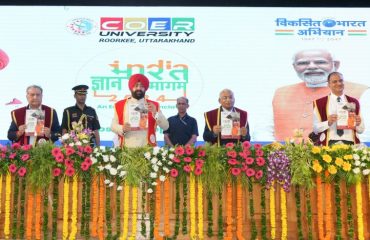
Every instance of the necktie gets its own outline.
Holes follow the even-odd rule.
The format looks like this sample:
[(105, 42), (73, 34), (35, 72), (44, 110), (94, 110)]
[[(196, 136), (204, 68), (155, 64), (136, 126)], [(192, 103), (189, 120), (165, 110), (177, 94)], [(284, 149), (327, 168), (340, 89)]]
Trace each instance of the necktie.
[[(338, 136), (342, 136), (344, 133), (343, 129), (337, 129), (337, 134)], [(337, 100), (337, 102), (341, 102), (341, 99), (338, 95)]]

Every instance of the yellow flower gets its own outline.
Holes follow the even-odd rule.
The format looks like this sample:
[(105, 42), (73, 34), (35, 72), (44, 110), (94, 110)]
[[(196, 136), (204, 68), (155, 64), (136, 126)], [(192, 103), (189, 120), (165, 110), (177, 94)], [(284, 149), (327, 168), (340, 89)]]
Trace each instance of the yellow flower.
[(318, 173), (320, 173), (322, 171), (322, 167), (319, 163), (318, 160), (315, 160), (313, 164), (313, 170)]
[(283, 145), (279, 142), (274, 142), (271, 144), (272, 148), (277, 150), (281, 149)]
[(321, 150), (320, 147), (314, 146), (312, 149), (312, 153), (317, 154), (318, 152), (319, 154)]
[(353, 158), (353, 156), (351, 155), (345, 155), (343, 158), (346, 160), (352, 160)]
[(322, 156), (323, 160), (328, 163), (330, 163), (332, 161), (332, 157), (329, 155), (326, 154)]
[(343, 162), (343, 160), (344, 159), (340, 158), (337, 157), (335, 161), (335, 164), (338, 166), (342, 166)]
[(342, 165), (342, 169), (345, 171), (347, 171), (347, 172), (351, 170), (351, 164), (345, 161), (344, 161)]
[(327, 146), (323, 146), (322, 149), (326, 151), (330, 151), (330, 148)]
[(337, 172), (337, 168), (333, 165), (329, 165), (328, 170), (330, 174), (336, 174)]

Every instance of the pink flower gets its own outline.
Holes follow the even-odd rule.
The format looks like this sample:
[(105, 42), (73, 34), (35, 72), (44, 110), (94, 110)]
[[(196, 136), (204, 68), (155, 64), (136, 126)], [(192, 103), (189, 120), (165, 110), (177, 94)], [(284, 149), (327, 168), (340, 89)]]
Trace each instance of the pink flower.
[(247, 164), (244, 162), (242, 164), (242, 168), (241, 169), (242, 171), (246, 171), (248, 168)]
[(196, 159), (195, 163), (196, 167), (202, 167), (204, 163), (205, 162), (201, 159)]
[(0, 158), (3, 159), (6, 157), (6, 154), (2, 152), (0, 155)]
[(257, 143), (255, 145), (254, 143), (254, 148), (257, 149), (261, 149), (262, 145)]
[(251, 151), (248, 149), (243, 149), (243, 154), (244, 152), (245, 157), (247, 157), (251, 155)]
[(241, 169), (239, 168), (232, 168), (231, 171), (232, 175), (237, 176), (241, 173)]
[(225, 147), (228, 148), (234, 148), (234, 143), (230, 142), (226, 144)]
[(238, 161), (235, 159), (229, 159), (228, 162), (230, 165), (234, 165), (238, 164)]
[(189, 165), (185, 165), (183, 168), (184, 171), (188, 173), (192, 171), (191, 166)]
[(186, 148), (185, 151), (186, 155), (190, 156), (191, 155), (194, 153), (194, 149), (190, 147)]
[(175, 153), (176, 155), (181, 156), (185, 153), (185, 151), (183, 147), (182, 146), (178, 146), (177, 148), (176, 146)]
[(203, 157), (207, 154), (205, 154), (205, 150), (199, 150), (198, 155), (199, 157)]
[(88, 154), (91, 154), (93, 150), (91, 146), (88, 145), (84, 147), (84, 152)]
[(15, 158), (17, 154), (14, 152), (15, 153), (11, 153), (9, 156), (9, 159), (14, 159)]
[(56, 161), (56, 162), (60, 163), (63, 162), (64, 159), (64, 155), (60, 152), (61, 153), (54, 156), (54, 157)]
[(262, 170), (258, 170), (255, 175), (255, 177), (257, 180), (262, 178), (263, 174), (263, 171)]
[(181, 161), (179, 158), (175, 157), (171, 160), (176, 163), (180, 163)]
[(245, 161), (248, 165), (253, 164), (254, 160), (252, 157), (247, 157), (245, 160)]
[(0, 144), (0, 151), (4, 153), (5, 152), (7, 151), (7, 147)]
[(92, 161), (90, 157), (86, 157), (84, 160), (84, 162), (85, 162), (90, 166), (91, 166), (93, 162)]
[(25, 167), (20, 167), (18, 171), (18, 175), (21, 177), (23, 177), (25, 175), (27, 171)]
[(197, 177), (198, 176), (202, 174), (202, 168), (200, 167), (196, 167), (194, 171), (194, 173)]
[(84, 152), (84, 147), (82, 146), (77, 146), (79, 152), (82, 153)]
[(66, 172), (65, 170), (65, 175), (70, 177), (74, 175), (75, 171), (76, 170), (72, 167), (67, 167)]
[(262, 157), (264, 154), (263, 150), (259, 149), (257, 149), (256, 152), (256, 156)]
[(71, 147), (68, 146), (64, 149), (66, 149), (66, 155), (69, 156), (73, 154), (74, 152), (75, 154), (75, 150)]
[(186, 157), (182, 160), (185, 160), (183, 161), (189, 163), (192, 162), (192, 158), (190, 157)]
[(257, 157), (256, 160), (257, 165), (259, 166), (263, 166), (265, 163), (265, 159), (262, 157)]
[(21, 148), (21, 147), (20, 143), (16, 143), (18, 142), (14, 143), (11, 145), (11, 149), (16, 149), (14, 150), (19, 149)]
[(87, 171), (89, 169), (90, 165), (86, 162), (85, 161), (81, 163), (81, 168), (83, 171)]
[(230, 151), (228, 151), (227, 154), (228, 157), (235, 158), (237, 157), (237, 155), (236, 151), (232, 150)]
[(53, 176), (56, 177), (60, 175), (61, 173), (61, 169), (59, 168), (54, 168), (53, 171)]
[(52, 154), (55, 158), (56, 155), (62, 154), (61, 149), (59, 148), (56, 148), (52, 149)]
[(174, 178), (178, 176), (178, 170), (176, 169), (171, 169), (170, 172), (171, 177), (175, 177)]
[(242, 143), (243, 149), (249, 149), (251, 147), (251, 143), (249, 141), (245, 141)]
[(248, 168), (246, 171), (246, 175), (249, 177), (256, 175), (255, 174), (255, 170), (251, 168)]
[(29, 154), (23, 154), (21, 157), (22, 162), (23, 161), (27, 161), (30, 157)]
[(33, 146), (29, 144), (27, 145), (23, 145), (21, 148), (22, 150), (27, 151), (31, 149), (32, 147)]
[(68, 167), (73, 167), (74, 162), (70, 159), (65, 159), (65, 165)]
[(15, 173), (17, 170), (17, 168), (15, 164), (11, 164), (10, 166), (9, 164), (9, 170), (11, 173)]

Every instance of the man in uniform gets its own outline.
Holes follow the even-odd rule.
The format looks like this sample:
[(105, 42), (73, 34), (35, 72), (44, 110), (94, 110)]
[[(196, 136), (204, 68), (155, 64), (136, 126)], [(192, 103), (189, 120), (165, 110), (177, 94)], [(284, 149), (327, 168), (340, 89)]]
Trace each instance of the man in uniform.
[[(8, 139), (13, 142), (17, 142), (23, 145), (31, 144), (33, 145), (50, 140), (54, 142), (58, 140), (60, 127), (56, 111), (53, 109), (45, 105), (42, 105), (43, 90), (40, 86), (32, 85), (27, 88), (26, 93), (27, 93), (26, 97), (28, 102), (27, 106), (17, 109), (11, 112), (12, 121), (8, 131)], [(34, 125), (34, 134), (27, 134), (28, 130), (33, 130), (29, 127)], [(37, 124), (31, 121), (37, 118)]]
[(64, 134), (72, 130), (73, 130), (72, 123), (74, 122), (76, 123), (81, 122), (85, 129), (89, 129), (93, 131), (93, 134), (91, 139), (92, 143), (96, 146), (100, 146), (100, 137), (99, 133), (100, 125), (95, 109), (86, 105), (87, 91), (89, 87), (86, 85), (77, 85), (71, 89), (75, 91), (74, 96), (76, 100), (76, 105), (66, 108), (63, 113), (62, 126), (61, 125), (62, 130), (62, 134)]

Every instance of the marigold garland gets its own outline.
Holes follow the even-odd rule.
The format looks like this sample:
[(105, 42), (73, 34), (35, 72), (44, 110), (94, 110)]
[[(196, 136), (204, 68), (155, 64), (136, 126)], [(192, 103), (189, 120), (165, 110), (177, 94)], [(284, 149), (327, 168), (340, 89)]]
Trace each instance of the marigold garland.
[(128, 235), (128, 231), (129, 211), (129, 199), (130, 187), (125, 183), (123, 188), (124, 192), (123, 207), (123, 220), (122, 231), (121, 240), (126, 240)]
[(326, 208), (325, 223), (326, 228), (325, 233), (326, 231), (325, 239), (331, 239), (332, 235), (332, 212), (331, 193), (331, 184), (327, 183), (325, 183), (325, 197), (327, 201), (325, 203)]
[(199, 240), (203, 240), (204, 239), (203, 226), (203, 218), (204, 220), (203, 214), (204, 210), (203, 209), (203, 184), (200, 178), (199, 177), (197, 182), (198, 196), (198, 202), (197, 200), (198, 206), (198, 238)]
[(33, 230), (32, 223), (33, 218), (34, 202), (34, 196), (30, 189), (27, 189), (27, 209), (26, 216), (27, 214), (26, 223), (26, 239), (32, 239), (32, 228)]
[(70, 234), (69, 239), (76, 239), (77, 229), (77, 213), (78, 195), (78, 178), (76, 174), (74, 177), (73, 175), (72, 190), (72, 207), (71, 226), (71, 230)]
[(365, 239), (364, 236), (363, 212), (362, 207), (362, 191), (361, 182), (357, 182), (356, 185), (356, 201), (357, 219), (358, 237), (359, 240), (363, 240)]
[(9, 238), (10, 234), (10, 210), (11, 192), (11, 180), (12, 178), (10, 173), (9, 172), (6, 176), (5, 195), (5, 217), (4, 228), (4, 232), (5, 238)]
[(98, 177), (93, 177), (92, 182), (92, 186), (91, 207), (91, 234), (89, 234), (93, 237), (97, 237), (98, 233), (97, 227), (98, 217), (98, 199), (99, 195), (98, 186)]
[(224, 240), (231, 240), (232, 238), (232, 219), (233, 221), (232, 214), (232, 186), (230, 182), (226, 184), (226, 204), (225, 208), (226, 214), (226, 230), (224, 238)]
[(190, 239), (196, 239), (196, 218), (195, 199), (195, 179), (194, 175), (191, 174), (190, 176), (189, 191), (189, 203), (190, 221)]
[(236, 224), (237, 226), (236, 231), (236, 235), (238, 240), (244, 240), (243, 233), (243, 214), (242, 199), (243, 191), (241, 182), (240, 181), (237, 181), (236, 192)]
[(3, 177), (1, 173), (0, 176), (0, 215), (2, 212), (2, 207), (1, 209), (2, 205), (1, 207), (2, 201), (2, 191)]
[(275, 199), (275, 185), (273, 181), (271, 188), (269, 190), (269, 198), (270, 216), (270, 223), (271, 229), (270, 231), (271, 239), (275, 239), (276, 237), (276, 222), (275, 215), (276, 217)]
[(62, 234), (63, 240), (65, 240), (67, 239), (69, 234), (68, 223), (69, 202), (69, 177), (65, 177), (64, 181), (63, 190), (63, 227)]
[(104, 206), (105, 200), (104, 202), (105, 196), (105, 190), (104, 177), (102, 176), (100, 177), (99, 190), (99, 199), (98, 218), (98, 236), (99, 240), (105, 239), (104, 238), (104, 216), (105, 210)]
[(35, 200), (36, 204), (35, 211), (35, 238), (36, 240), (40, 240), (41, 238), (41, 192), (38, 190), (35, 195)]
[(322, 188), (321, 177), (318, 175), (316, 178), (317, 197), (317, 201), (318, 223), (318, 227), (319, 239), (324, 239), (324, 220), (323, 207), (323, 203)]
[(335, 197), (336, 215), (336, 232), (335, 239), (337, 240), (341, 240), (342, 238), (341, 233), (342, 229), (341, 210), (341, 203), (340, 188), (339, 181), (337, 178), (334, 183), (335, 191)]
[(164, 217), (164, 235), (165, 237), (169, 237), (170, 235), (170, 215), (169, 217), (170, 211), (169, 207), (170, 205), (170, 183), (169, 178), (166, 178), (166, 179), (163, 184), (164, 184), (164, 207), (163, 211)]
[(281, 210), (281, 215), (282, 229), (281, 238), (282, 240), (286, 240), (287, 238), (287, 216), (286, 199), (286, 194), (285, 190), (281, 187), (280, 188), (280, 200), (281, 206), (280, 204)]
[[(19, 195), (19, 190), (20, 180), (17, 176), (15, 182), (14, 180), (13, 197), (13, 211), (12, 230), (12, 238), (15, 239), (17, 238), (18, 232), (18, 213), (19, 201), (18, 203)], [(2, 181), (0, 181), (0, 185), (2, 185)], [(0, 196), (0, 200), (1, 202), (1, 198)], [(1, 196), (1, 191), (0, 194)], [(1, 209), (1, 205), (0, 207)]]
[(136, 239), (137, 227), (137, 214), (138, 196), (138, 188), (134, 186), (132, 188), (132, 220), (131, 218), (132, 224), (132, 230), (131, 235), (129, 239), (130, 240), (134, 240)]

